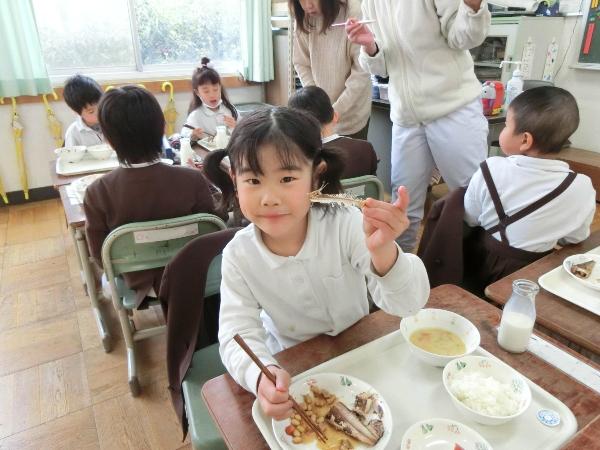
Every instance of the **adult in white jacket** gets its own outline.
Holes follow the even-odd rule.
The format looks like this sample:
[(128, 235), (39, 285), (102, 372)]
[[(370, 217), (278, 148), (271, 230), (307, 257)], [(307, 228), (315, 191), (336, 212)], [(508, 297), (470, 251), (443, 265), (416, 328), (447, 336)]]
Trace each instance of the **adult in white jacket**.
[(393, 123), (392, 134), (392, 193), (402, 184), (411, 192), (411, 202), (407, 212), (412, 225), (400, 238), (399, 243), (406, 252), (412, 250), (415, 244), (418, 227), (422, 219), (427, 190), (433, 168), (437, 166), (449, 189), (467, 185), (470, 178), (487, 155), (488, 124), (483, 114), (480, 100), (481, 86), (473, 71), (473, 62), (468, 50), (482, 43), (492, 20), (485, 0), (423, 0), (411, 1), (379, 0), (364, 0), (362, 6), (363, 18), (377, 21), (368, 26), (349, 19), (346, 26), (349, 41), (361, 45), (360, 62), (370, 73), (389, 78), (390, 117)]

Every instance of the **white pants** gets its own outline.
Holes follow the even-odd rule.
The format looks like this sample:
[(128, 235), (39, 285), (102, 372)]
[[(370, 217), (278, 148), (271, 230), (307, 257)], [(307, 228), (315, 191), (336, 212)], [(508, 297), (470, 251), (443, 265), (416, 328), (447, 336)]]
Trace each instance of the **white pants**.
[(467, 185), (470, 179), (487, 155), (488, 122), (483, 114), (481, 100), (477, 99), (463, 107), (445, 116), (423, 125), (412, 127), (403, 127), (393, 124), (392, 133), (391, 166), (392, 198), (396, 200), (398, 186), (404, 186), (408, 189), (410, 201), (407, 213), (411, 224), (409, 228), (399, 237), (398, 242), (402, 249), (407, 252), (414, 250), (419, 226), (423, 217), (425, 200), (433, 168), (437, 167), (450, 190)]

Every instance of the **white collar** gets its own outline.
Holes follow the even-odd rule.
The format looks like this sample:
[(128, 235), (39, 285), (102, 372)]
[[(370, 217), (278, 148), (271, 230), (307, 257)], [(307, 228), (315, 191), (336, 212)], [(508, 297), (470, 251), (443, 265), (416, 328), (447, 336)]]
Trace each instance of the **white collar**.
[(332, 134), (332, 135), (322, 138), (322, 144), (325, 144), (332, 141), (337, 139), (341, 137), (341, 136), (336, 133)]
[(161, 159), (157, 157), (157, 159), (147, 162), (130, 164), (119, 163), (120, 167), (127, 168), (141, 168), (146, 167), (160, 163), (161, 163)]
[(557, 172), (569, 172), (570, 170), (568, 163), (557, 159), (550, 159), (533, 157), (522, 155), (512, 155), (507, 158), (510, 162), (520, 167)]
[(270, 269), (276, 269), (291, 260), (305, 260), (314, 259), (318, 253), (318, 228), (316, 221), (321, 220), (314, 214), (323, 214), (324, 212), (317, 208), (310, 208), (308, 218), (308, 225), (305, 240), (297, 255), (288, 257), (277, 255), (270, 251), (263, 242), (260, 229), (253, 224), (249, 225), (253, 227), (254, 239), (260, 253), (266, 262)]
[(79, 131), (84, 131), (96, 133), (100, 133), (98, 132), (97, 132), (92, 128), (87, 125), (84, 121), (82, 117), (78, 115), (76, 121), (76, 126)]

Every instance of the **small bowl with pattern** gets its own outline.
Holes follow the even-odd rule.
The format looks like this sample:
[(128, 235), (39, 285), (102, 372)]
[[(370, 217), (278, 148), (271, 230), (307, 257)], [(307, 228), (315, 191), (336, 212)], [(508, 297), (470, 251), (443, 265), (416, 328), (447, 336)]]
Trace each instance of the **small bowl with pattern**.
[(491, 445), (480, 435), (472, 429), (456, 421), (442, 418), (434, 418), (418, 422), (409, 427), (407, 431), (403, 434), (400, 450), (419, 450), (423, 449), (432, 450), (448, 450), (452, 449), (473, 450), (493, 450)]
[(412, 353), (419, 359), (428, 364), (439, 367), (444, 367), (447, 363), (455, 358), (470, 354), (477, 349), (480, 343), (480, 335), (478, 330), (472, 322), (460, 315), (450, 311), (439, 309), (428, 308), (420, 310), (417, 314), (401, 319), (400, 330), (407, 342)]
[(86, 146), (67, 146), (55, 149), (54, 152), (61, 161), (70, 163), (74, 163), (79, 161), (85, 156), (86, 152)]
[(447, 364), (443, 371), (443, 384), (454, 405), (465, 418), (486, 425), (500, 425), (515, 419), (524, 413), (530, 407), (532, 396), (531, 391), (524, 377), (509, 366), (494, 358), (471, 355), (454, 359)]

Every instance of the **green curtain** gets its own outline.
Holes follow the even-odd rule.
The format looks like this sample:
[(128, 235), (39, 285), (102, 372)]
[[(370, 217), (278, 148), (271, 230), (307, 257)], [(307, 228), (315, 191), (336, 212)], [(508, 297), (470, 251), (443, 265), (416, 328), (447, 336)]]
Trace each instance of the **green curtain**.
[(22, 95), (35, 95), (52, 92), (51, 85), (44, 62), (32, 5), (30, 0), (0, 0), (0, 96), (7, 97), (16, 97)]
[(262, 82), (270, 81), (274, 79), (273, 51), (273, 46), (271, 22), (271, 0), (242, 0), (241, 41), (243, 72), (244, 78), (249, 81)]

